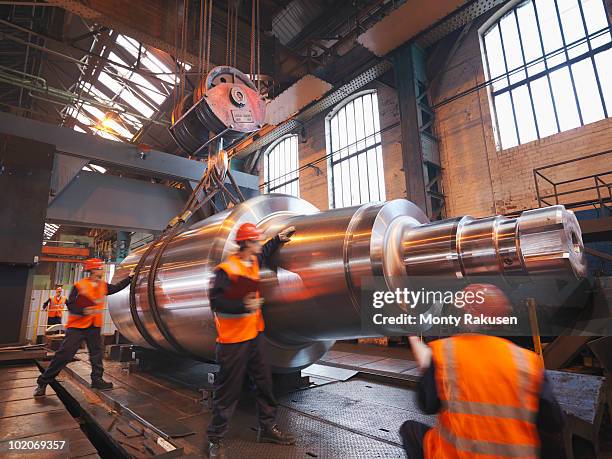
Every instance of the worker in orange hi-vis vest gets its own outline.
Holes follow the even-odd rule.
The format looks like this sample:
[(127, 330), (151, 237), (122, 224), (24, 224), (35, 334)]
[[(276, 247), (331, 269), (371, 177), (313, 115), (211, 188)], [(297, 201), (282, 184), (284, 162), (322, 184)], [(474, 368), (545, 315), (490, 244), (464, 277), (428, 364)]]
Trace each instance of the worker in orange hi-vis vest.
[(55, 295), (50, 296), (47, 300), (43, 305), (43, 309), (46, 310), (48, 306), (47, 326), (50, 326), (62, 323), (62, 317), (66, 302), (66, 298), (63, 294), (63, 289), (61, 285), (57, 285)]
[(66, 329), (66, 335), (54, 357), (45, 372), (38, 378), (34, 396), (44, 396), (46, 387), (73, 358), (84, 340), (87, 344), (92, 371), (91, 376), (91, 387), (98, 389), (109, 389), (113, 387), (112, 383), (103, 380), (103, 350), (100, 331), (103, 323), (104, 297), (118, 292), (128, 286), (133, 275), (133, 270), (127, 278), (116, 284), (108, 284), (103, 279), (103, 264), (102, 260), (96, 258), (85, 260), (84, 269), (90, 275), (82, 279), (75, 284), (66, 303), (69, 313)]
[[(428, 414), (437, 413), (437, 423), (432, 427), (416, 421), (407, 421), (401, 426), (400, 433), (408, 458), (413, 459), (480, 458), (564, 458), (564, 453), (558, 435), (563, 425), (563, 415), (545, 375), (540, 359), (534, 352), (522, 348), (503, 338), (477, 333), (467, 333), (433, 341), (427, 345), (414, 336), (409, 338), (415, 358), (423, 374), (417, 390), (417, 399), (422, 410)], [(508, 317), (512, 311), (512, 306), (504, 293), (496, 286), (489, 284), (472, 284), (464, 290), (482, 293), (482, 301), (464, 305), (464, 314), (481, 315), (488, 317)], [(492, 325), (484, 329), (480, 331), (493, 332)], [(477, 331), (473, 325), (468, 330)]]
[(239, 227), (235, 238), (239, 248), (238, 252), (231, 255), (217, 267), (212, 287), (209, 295), (217, 332), (216, 359), (220, 366), (219, 381), (213, 400), (213, 416), (207, 431), (209, 441), (208, 454), (210, 458), (218, 459), (225, 456), (221, 441), (228, 431), (228, 423), (237, 405), (245, 377), (249, 376), (257, 387), (256, 395), (259, 423), (258, 442), (268, 442), (280, 444), (294, 444), (294, 438), (282, 432), (276, 425), (277, 403), (273, 394), (271, 371), (263, 354), (263, 341), (260, 334), (264, 329), (264, 322), (261, 310), (264, 301), (259, 292), (259, 268), (265, 265), (269, 267), (271, 258), (281, 245), (289, 241), (295, 231), (294, 227), (286, 228), (262, 246), (262, 233), (253, 223), (245, 223)]

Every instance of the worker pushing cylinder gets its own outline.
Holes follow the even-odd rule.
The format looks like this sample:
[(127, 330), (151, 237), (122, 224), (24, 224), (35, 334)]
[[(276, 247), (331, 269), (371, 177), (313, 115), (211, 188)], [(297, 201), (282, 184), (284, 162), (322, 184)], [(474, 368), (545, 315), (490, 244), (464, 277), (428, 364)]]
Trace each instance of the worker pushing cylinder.
[[(261, 273), (260, 291), (266, 302), (264, 310), (268, 356), (276, 371), (293, 371), (314, 363), (338, 340), (367, 336), (361, 326), (361, 288), (369, 277), (383, 278), (389, 290), (407, 287), (416, 276), (431, 276), (463, 283), (487, 276), (503, 278), (510, 283), (519, 276), (561, 275), (582, 278), (587, 274), (580, 229), (574, 214), (560, 205), (527, 211), (516, 218), (497, 217), (479, 218), (465, 217), (430, 223), (425, 215), (416, 205), (404, 199), (324, 211), (297, 197), (273, 194), (257, 197), (194, 224), (176, 235), (169, 243), (152, 248), (142, 247), (128, 256), (117, 270), (116, 277), (121, 279), (136, 265), (143, 254), (147, 255), (131, 289), (109, 298), (110, 314), (119, 331), (134, 344), (200, 359), (213, 359), (216, 333), (208, 296), (208, 291), (215, 267), (236, 249), (235, 236), (240, 224), (255, 223), (268, 238), (290, 225), (296, 228), (295, 236), (279, 250), (274, 259), (274, 267)], [(150, 277), (149, 269), (152, 265), (157, 271)], [(148, 278), (156, 279), (150, 286)]]

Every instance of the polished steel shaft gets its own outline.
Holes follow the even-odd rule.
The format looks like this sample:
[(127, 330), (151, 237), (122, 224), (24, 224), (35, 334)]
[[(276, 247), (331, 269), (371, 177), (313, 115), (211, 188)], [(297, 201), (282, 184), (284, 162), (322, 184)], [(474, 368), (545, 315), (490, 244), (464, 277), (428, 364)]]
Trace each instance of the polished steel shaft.
[[(496, 217), (482, 218), (465, 217), (429, 223), (422, 211), (409, 201), (401, 200), (323, 211), (296, 197), (274, 194), (257, 197), (197, 223), (174, 237), (160, 254), (158, 244), (151, 250), (137, 278), (131, 304), (128, 289), (108, 298), (112, 320), (124, 336), (139, 345), (203, 359), (212, 359), (216, 334), (207, 292), (216, 266), (236, 248), (234, 238), (237, 228), (244, 222), (255, 222), (269, 237), (290, 224), (297, 228), (293, 239), (281, 248), (274, 259), (274, 269), (262, 271), (261, 291), (265, 299), (266, 338), (272, 365), (278, 371), (289, 371), (313, 364), (337, 339), (350, 339), (362, 336), (360, 291), (363, 281), (374, 276), (385, 279), (388, 288), (406, 287), (415, 276), (433, 276), (465, 283), (483, 276), (501, 276), (510, 282), (518, 276), (569, 275), (579, 278), (585, 276), (586, 268), (580, 230), (573, 213), (560, 206), (527, 211), (517, 218)], [(117, 270), (116, 278), (123, 278), (147, 250), (143, 247), (130, 254)], [(148, 285), (149, 269), (155, 256), (160, 257), (153, 285)], [(157, 305), (148, 304), (152, 294)]]

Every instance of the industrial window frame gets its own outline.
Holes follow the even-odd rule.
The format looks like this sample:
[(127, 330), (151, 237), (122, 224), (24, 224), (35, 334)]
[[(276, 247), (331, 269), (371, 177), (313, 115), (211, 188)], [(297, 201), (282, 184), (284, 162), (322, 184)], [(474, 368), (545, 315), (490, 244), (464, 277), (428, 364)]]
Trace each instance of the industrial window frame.
[[(610, 28), (610, 16), (605, 0), (589, 0), (590, 4), (577, 0), (516, 0), (508, 3), (479, 28), (479, 34), (483, 63), (489, 86), (488, 92), (496, 141), (498, 150), (507, 149), (610, 117), (612, 113), (612, 90), (607, 86), (603, 89), (600, 74), (608, 65), (603, 57), (612, 60), (612, 36)], [(577, 40), (567, 41), (569, 15), (577, 13), (564, 4), (576, 5), (582, 29)], [(504, 38), (508, 41), (517, 37), (520, 50), (521, 64), (510, 68)], [(584, 11), (588, 7), (603, 8), (606, 26), (592, 31), (593, 20), (588, 22)], [(526, 56), (526, 52), (534, 52), (532, 42), (525, 42), (523, 35), (534, 29), (536, 38), (537, 56)], [(554, 7), (552, 18), (555, 28), (543, 28), (542, 21), (551, 18), (543, 17), (540, 12)], [(578, 65), (589, 65), (578, 75), (584, 80), (592, 75), (594, 80), (590, 86), (576, 84)], [(491, 36), (491, 42), (499, 36), (500, 54), (494, 56), (486, 38), (489, 33), (496, 34)], [(503, 72), (492, 72), (491, 59), (503, 62)], [(560, 39), (561, 47), (547, 50), (547, 43)], [(592, 102), (599, 105), (594, 108), (586, 101), (593, 99), (592, 94), (586, 97), (586, 91), (600, 95)], [(568, 91), (560, 90), (564, 73), (570, 79), (565, 81)], [(578, 119), (570, 120), (568, 108), (574, 109)], [(509, 110), (499, 110), (499, 104), (510, 105), (511, 115)], [(505, 38), (502, 23), (507, 17), (507, 24)], [(520, 21), (529, 21), (536, 29), (530, 28)], [(600, 107), (601, 115), (593, 115)], [(585, 120), (585, 108), (590, 119)], [(553, 125), (546, 125), (549, 118)], [(566, 9), (562, 11), (561, 2)]]
[[(75, 130), (100, 136), (115, 141), (131, 141), (148, 121), (152, 120), (162, 105), (171, 95), (178, 83), (169, 62), (163, 62), (156, 54), (166, 54), (157, 51), (113, 30), (107, 32), (110, 49), (108, 55), (109, 61), (102, 64), (98, 77), (90, 81), (86, 80), (83, 75), (74, 85), (74, 91), (94, 99), (103, 105), (96, 106), (85, 100), (81, 100), (62, 108), (62, 114), (65, 120), (70, 119)], [(90, 51), (94, 50), (101, 38), (96, 37), (91, 45)], [(186, 70), (191, 68), (189, 64), (176, 62)]]
[(269, 146), (264, 153), (264, 173), (265, 189), (266, 193), (281, 193), (288, 194), (299, 197), (299, 161), (298, 134), (290, 134), (280, 138)]
[[(326, 117), (326, 134), (328, 157), (328, 189), (330, 208), (349, 207), (366, 203), (386, 200), (385, 183), (382, 153), (382, 143), (377, 94), (376, 90), (366, 90), (354, 94), (335, 107)], [(348, 109), (352, 109), (353, 126), (349, 128), (347, 115), (352, 115)], [(340, 131), (340, 125), (344, 112), (344, 130)], [(367, 123), (366, 116), (368, 109), (365, 103), (369, 98), (369, 112)], [(358, 128), (362, 128), (362, 136), (358, 132)], [(358, 126), (358, 118), (361, 119), (361, 126)], [(359, 115), (358, 109), (359, 105), (362, 111)], [(337, 128), (333, 125), (337, 121)]]

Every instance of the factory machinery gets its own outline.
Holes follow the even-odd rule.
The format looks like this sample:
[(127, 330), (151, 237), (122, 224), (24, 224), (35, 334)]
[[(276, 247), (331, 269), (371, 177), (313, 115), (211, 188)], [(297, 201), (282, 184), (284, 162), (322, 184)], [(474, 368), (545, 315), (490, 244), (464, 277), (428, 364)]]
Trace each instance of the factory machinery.
[[(261, 292), (264, 298), (265, 334), (272, 366), (278, 372), (292, 372), (313, 364), (338, 340), (364, 337), (361, 318), (363, 285), (374, 277), (384, 280), (385, 289), (416, 288), (416, 280), (426, 277), (449, 281), (450, 286), (460, 286), (488, 276), (511, 283), (535, 276), (560, 275), (581, 278), (587, 273), (580, 230), (574, 214), (561, 205), (523, 212), (518, 218), (492, 217), (480, 219), (465, 217), (430, 223), (424, 213), (412, 202), (401, 200), (323, 211), (297, 197), (272, 194), (251, 199), (189, 226), (185, 221), (194, 213), (189, 210), (173, 221), (160, 239), (133, 252), (116, 271), (116, 279), (124, 278), (132, 268), (136, 268), (136, 277), (129, 288), (108, 299), (111, 316), (119, 331), (135, 345), (201, 360), (213, 359), (216, 334), (208, 294), (215, 267), (235, 248), (234, 237), (239, 226), (247, 222), (256, 223), (268, 238), (287, 226), (296, 226), (296, 234), (275, 256), (273, 269), (262, 270)], [(233, 141), (260, 128), (265, 119), (265, 103), (248, 77), (233, 67), (216, 67), (203, 79), (192, 97), (187, 97), (175, 107), (170, 131), (179, 146), (190, 155), (208, 152), (209, 168), (188, 204), (200, 205), (222, 186), (225, 173), (230, 177), (226, 156), (215, 140)]]
[[(256, 197), (184, 228), (164, 242), (153, 242), (154, 248), (142, 247), (130, 254), (116, 271), (115, 280), (124, 278), (132, 267), (139, 268), (131, 288), (109, 297), (110, 314), (119, 331), (134, 344), (200, 360), (213, 359), (216, 334), (208, 294), (215, 267), (236, 248), (234, 238), (239, 225), (248, 222), (256, 223), (268, 238), (287, 226), (296, 226), (295, 236), (277, 252), (273, 268), (262, 271), (261, 292), (266, 301), (264, 308), (266, 327), (265, 335), (271, 363), (276, 372), (291, 372), (309, 366), (320, 358), (337, 340), (352, 339), (364, 336), (361, 323), (362, 287), (373, 276), (383, 279), (390, 290), (414, 286), (414, 280), (427, 276), (450, 280), (459, 286), (493, 277), (510, 284), (519, 279), (561, 275), (579, 279), (586, 276), (586, 265), (580, 229), (573, 213), (561, 205), (526, 211), (516, 218), (498, 216), (483, 218), (463, 217), (430, 223), (420, 208), (405, 199), (323, 211), (297, 197), (273, 194)], [(143, 253), (147, 258), (138, 263)]]

